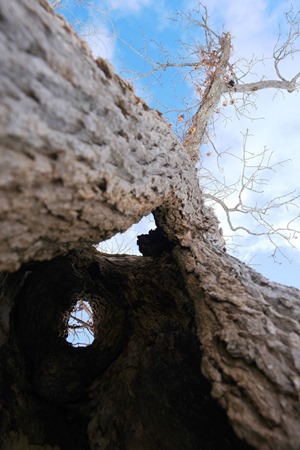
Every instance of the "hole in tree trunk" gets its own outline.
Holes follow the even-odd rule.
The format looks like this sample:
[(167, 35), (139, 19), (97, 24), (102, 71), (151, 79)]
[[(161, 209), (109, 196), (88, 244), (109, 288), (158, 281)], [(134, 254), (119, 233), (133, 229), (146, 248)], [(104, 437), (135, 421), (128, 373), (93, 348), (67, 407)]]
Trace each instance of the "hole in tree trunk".
[(157, 229), (154, 218), (152, 214), (147, 215), (149, 216), (144, 217), (137, 223), (131, 226), (126, 232), (122, 233), (118, 233), (111, 238), (98, 244), (97, 249), (101, 252), (109, 254), (121, 254), (142, 255), (137, 244), (137, 238), (139, 234), (147, 234), (151, 230)]
[(71, 310), (68, 314), (68, 334), (66, 340), (74, 347), (85, 347), (91, 345), (94, 340), (94, 330), (93, 311), (91, 306), (86, 295), (76, 297), (76, 302)]

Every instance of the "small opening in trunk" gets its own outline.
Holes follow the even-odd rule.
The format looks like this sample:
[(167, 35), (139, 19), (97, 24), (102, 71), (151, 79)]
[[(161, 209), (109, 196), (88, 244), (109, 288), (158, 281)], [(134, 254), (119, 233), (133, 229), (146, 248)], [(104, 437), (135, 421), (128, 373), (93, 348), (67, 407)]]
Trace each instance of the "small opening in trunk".
[(93, 313), (92, 308), (87, 298), (83, 297), (79, 297), (76, 302), (69, 315), (68, 324), (68, 335), (66, 339), (72, 346), (77, 347), (82, 347), (86, 346), (91, 345), (94, 340), (94, 332)]
[(96, 247), (100, 252), (111, 254), (120, 254), (141, 255), (137, 243), (137, 239), (138, 235), (143, 234), (147, 234), (151, 230), (157, 229), (154, 218), (152, 214), (147, 215), (149, 216), (144, 217), (137, 223), (131, 226), (127, 231), (122, 233), (118, 233), (111, 238), (98, 244)]

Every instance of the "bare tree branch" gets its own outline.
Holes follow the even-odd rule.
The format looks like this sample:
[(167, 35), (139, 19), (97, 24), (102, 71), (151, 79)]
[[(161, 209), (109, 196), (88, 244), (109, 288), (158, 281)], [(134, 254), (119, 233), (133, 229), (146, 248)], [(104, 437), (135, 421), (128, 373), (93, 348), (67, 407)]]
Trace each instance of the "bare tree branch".
[(244, 93), (255, 92), (259, 90), (262, 90), (270, 88), (275, 89), (280, 89), (285, 90), (291, 93), (299, 89), (300, 85), (296, 81), (299, 76), (299, 74), (290, 81), (284, 80), (262, 80), (257, 82), (240, 84), (236, 84), (232, 87), (228, 86), (228, 84), (224, 84), (225, 87), (224, 92), (229, 92)]
[[(300, 10), (295, 14), (291, 5), (291, 9), (285, 14), (288, 27), (288, 30), (283, 41), (282, 40), (282, 33), (280, 29), (279, 31), (278, 38), (274, 47), (273, 55), (274, 61), (274, 65), (276, 73), (279, 79), (283, 81), (288, 81), (282, 74), (280, 67), (280, 64), (289, 57), (293, 57), (294, 54), (299, 52), (300, 49), (294, 46), (298, 44), (296, 44), (299, 39), (300, 31)], [(297, 72), (289, 82), (296, 84), (297, 81), (300, 75), (300, 72)]]

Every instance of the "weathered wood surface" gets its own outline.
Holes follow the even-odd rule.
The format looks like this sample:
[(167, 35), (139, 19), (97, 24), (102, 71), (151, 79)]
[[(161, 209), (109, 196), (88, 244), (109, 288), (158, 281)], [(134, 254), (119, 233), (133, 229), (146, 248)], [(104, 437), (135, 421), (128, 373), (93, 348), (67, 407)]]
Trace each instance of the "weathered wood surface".
[[(178, 265), (186, 290), (193, 301), (202, 356), (201, 371), (212, 382), (212, 394), (225, 409), (237, 434), (258, 449), (296, 450), (300, 448), (300, 409), (299, 405), (300, 383), (300, 294), (298, 290), (269, 282), (254, 271), (223, 252), (221, 238), (218, 234), (218, 224), (211, 211), (204, 208), (195, 170), (184, 150), (172, 134), (167, 124), (156, 111), (152, 111), (134, 95), (129, 85), (123, 81), (101, 60), (96, 63), (82, 43), (44, 1), (22, 0), (0, 3), (0, 164), (0, 268), (14, 272), (25, 261), (50, 259), (71, 249), (88, 246), (125, 229), (143, 215), (154, 210), (157, 223), (173, 246), (172, 255)], [(8, 334), (7, 297), (4, 292), (2, 323), (3, 337)]]
[(0, 187), (0, 214), (1, 224), (0, 247), (0, 270), (15, 270), (24, 261), (49, 258), (68, 249), (98, 242), (128, 227), (168, 199), (172, 192), (179, 192), (184, 200), (187, 191), (185, 187), (192, 172), (195, 185), (197, 185), (195, 173), (180, 145), (159, 113), (151, 109), (133, 93), (129, 85), (114, 74), (104, 61), (95, 62), (85, 45), (61, 19), (57, 19), (46, 1), (24, 1), (1, 2), (0, 59), (0, 94), (1, 98), (0, 145), (1, 158)]

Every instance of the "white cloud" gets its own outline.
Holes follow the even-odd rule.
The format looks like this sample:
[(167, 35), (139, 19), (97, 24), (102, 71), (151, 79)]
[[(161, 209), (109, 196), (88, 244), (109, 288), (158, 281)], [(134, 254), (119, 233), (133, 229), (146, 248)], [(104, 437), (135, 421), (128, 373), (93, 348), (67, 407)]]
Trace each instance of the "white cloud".
[(111, 36), (109, 30), (102, 25), (96, 29), (92, 32), (84, 37), (84, 41), (85, 40), (89, 46), (92, 52), (94, 59), (99, 57), (113, 61), (114, 56), (115, 52), (115, 39)]
[(72, 0), (62, 0), (57, 9), (58, 13), (63, 14), (78, 34), (89, 46), (92, 52), (94, 58), (101, 57), (112, 61), (115, 53), (114, 25), (108, 11), (104, 9), (102, 4), (97, 0), (90, 1), (92, 2)]
[(117, 9), (122, 11), (131, 12), (136, 12), (140, 10), (144, 7), (149, 5), (153, 1), (151, 0), (129, 0), (125, 1), (123, 0), (109, 0), (108, 2), (107, 0), (107, 4), (110, 9), (115, 10)]

